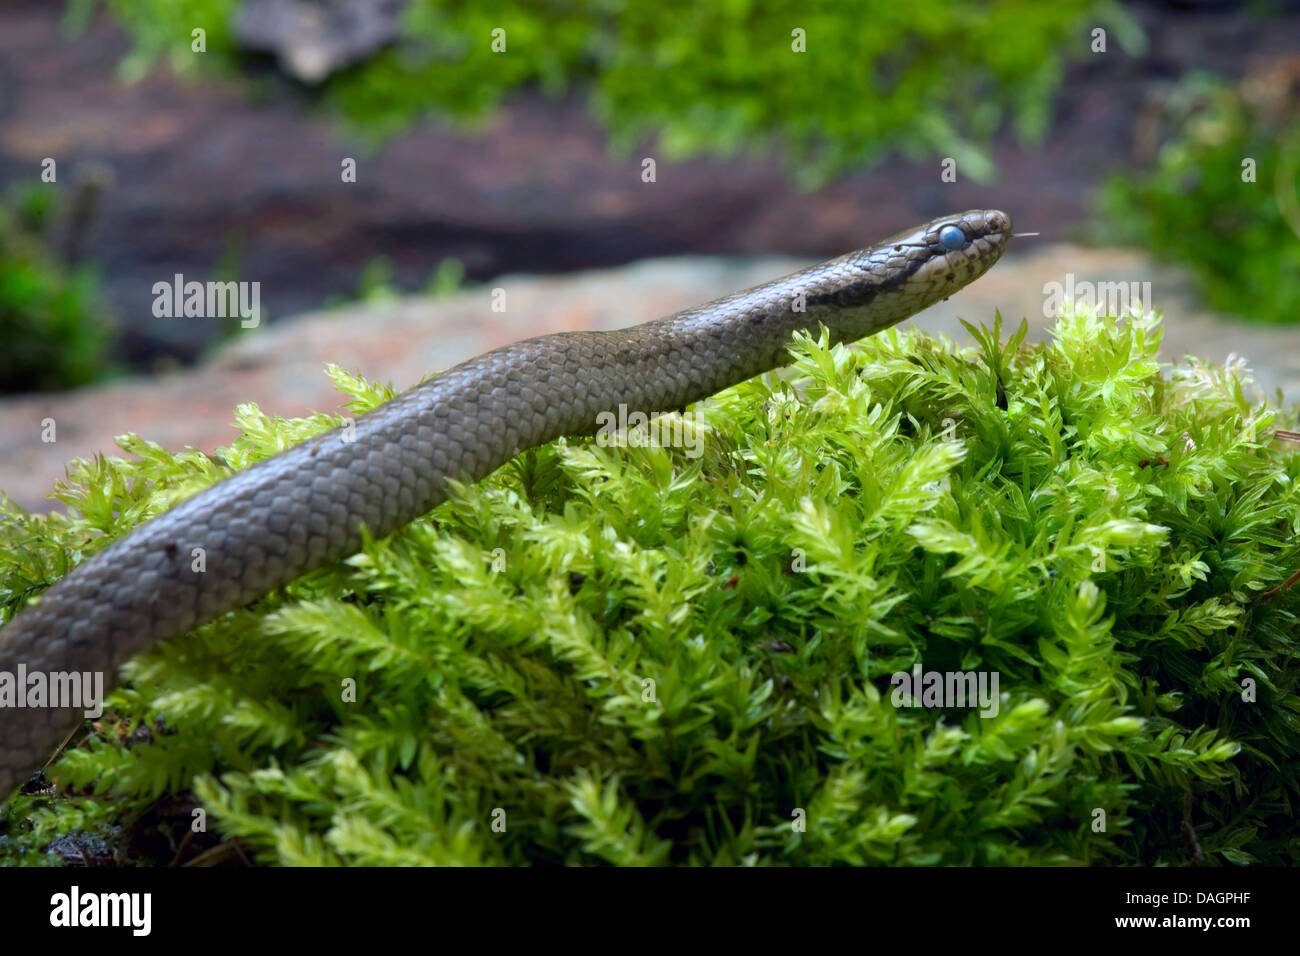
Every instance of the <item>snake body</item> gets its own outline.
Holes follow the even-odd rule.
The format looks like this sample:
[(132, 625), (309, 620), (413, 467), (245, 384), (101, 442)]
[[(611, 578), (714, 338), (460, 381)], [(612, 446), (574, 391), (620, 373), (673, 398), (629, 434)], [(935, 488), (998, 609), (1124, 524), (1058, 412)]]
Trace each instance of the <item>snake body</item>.
[[(306, 573), (359, 551), (363, 525), (375, 536), (386, 535), (446, 500), (448, 479), (479, 480), (522, 451), (562, 436), (593, 435), (600, 415), (621, 405), (648, 413), (679, 409), (781, 364), (793, 332), (826, 326), (833, 341), (850, 341), (877, 332), (952, 294), (987, 271), (1001, 257), (1010, 236), (1011, 217), (994, 209), (943, 217), (865, 248), (705, 305), (621, 331), (557, 333), (516, 343), (478, 356), (394, 398), (351, 424), (307, 440), (221, 481), (143, 524), (81, 564), (0, 628), (0, 673), (101, 672), (108, 687), (125, 659), (167, 638), (185, 633)], [(7, 707), (0, 709), (0, 801), (42, 763), (84, 716), (78, 708)], [(195, 571), (195, 548), (204, 549), (205, 570)]]

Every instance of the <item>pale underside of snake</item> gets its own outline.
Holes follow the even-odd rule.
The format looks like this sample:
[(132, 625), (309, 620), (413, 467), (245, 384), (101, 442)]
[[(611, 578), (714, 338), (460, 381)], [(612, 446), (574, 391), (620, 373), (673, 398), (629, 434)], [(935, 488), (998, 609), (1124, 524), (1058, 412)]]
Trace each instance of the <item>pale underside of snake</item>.
[[(523, 341), (483, 354), (419, 385), (341, 429), (307, 440), (207, 488), (107, 546), (32, 601), (0, 631), (0, 674), (101, 672), (107, 687), (128, 657), (247, 604), (303, 574), (359, 551), (363, 526), (374, 536), (386, 535), (445, 501), (448, 480), (478, 481), (524, 450), (563, 436), (594, 435), (602, 415), (621, 406), (649, 413), (683, 408), (782, 363), (794, 331), (827, 329), (833, 342), (849, 342), (885, 329), (952, 294), (987, 271), (1001, 256), (1011, 235), (1011, 217), (993, 209), (946, 216), (860, 250), (698, 307), (622, 331), (559, 333)], [(41, 765), (84, 716), (80, 708), (0, 708), (0, 801)], [(197, 571), (190, 555), (195, 547), (205, 550), (205, 567)]]

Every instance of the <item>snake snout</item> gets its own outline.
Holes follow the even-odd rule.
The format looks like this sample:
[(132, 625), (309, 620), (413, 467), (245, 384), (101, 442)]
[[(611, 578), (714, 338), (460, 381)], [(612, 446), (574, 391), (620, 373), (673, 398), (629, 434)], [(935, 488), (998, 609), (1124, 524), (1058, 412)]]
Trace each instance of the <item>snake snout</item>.
[(1012, 229), (1011, 216), (999, 210), (987, 210), (984, 214), (986, 228), (989, 232), (1009, 236)]
[(1005, 246), (1012, 233), (1013, 226), (1011, 217), (1006, 213), (1000, 210), (983, 210), (973, 215), (971, 224), (974, 228), (976, 234), (971, 238), (986, 238), (1000, 247)]

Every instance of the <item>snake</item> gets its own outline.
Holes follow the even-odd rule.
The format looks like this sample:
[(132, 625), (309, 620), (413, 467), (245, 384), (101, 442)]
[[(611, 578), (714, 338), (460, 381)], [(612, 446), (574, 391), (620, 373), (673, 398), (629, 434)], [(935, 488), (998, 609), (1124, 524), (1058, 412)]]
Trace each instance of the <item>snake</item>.
[[(684, 408), (782, 364), (796, 331), (827, 332), (832, 344), (857, 340), (885, 329), (960, 290), (996, 264), (1011, 238), (1012, 218), (1000, 210), (974, 210), (939, 218), (855, 251), (702, 305), (623, 330), (557, 332), (494, 349), (434, 376), (338, 428), (302, 441), (210, 485), (103, 547), (41, 593), (34, 593), (0, 631), (0, 676), (98, 674), (109, 688), (124, 661), (162, 641), (187, 633), (308, 573), (360, 551), (364, 534), (385, 537), (448, 499), (450, 481), (477, 482), (522, 452), (564, 436), (591, 436), (619, 405), (650, 415)], [(84, 718), (83, 708), (0, 705), (0, 801), (53, 756)]]

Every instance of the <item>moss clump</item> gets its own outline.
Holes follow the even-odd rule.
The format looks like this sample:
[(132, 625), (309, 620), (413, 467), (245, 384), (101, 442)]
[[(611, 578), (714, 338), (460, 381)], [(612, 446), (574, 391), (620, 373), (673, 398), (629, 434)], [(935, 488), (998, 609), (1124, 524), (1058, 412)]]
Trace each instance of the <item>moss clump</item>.
[[(704, 451), (560, 442), (522, 455), (495, 475), (364, 552), (132, 662), (107, 718), (49, 771), (81, 796), (17, 796), (7, 806), (9, 859), (37, 859), (46, 841), (72, 830), (129, 832), (160, 796), (193, 790), (213, 829), (264, 862), (291, 864), (659, 863), (1142, 864), (1292, 862), (1300, 848), (1291, 813), (1300, 788), (1300, 699), (1296, 692), (1300, 587), (1285, 586), (1300, 564), (1300, 455), (1273, 432), (1295, 420), (1244, 395), (1240, 370), (1198, 365), (1160, 372), (1155, 319), (1117, 323), (1082, 314), (1060, 320), (1053, 343), (1034, 347), (975, 328), (976, 348), (892, 330), (851, 349), (798, 340), (792, 375), (758, 378), (722, 393), (689, 425)], [(0, 532), (6, 607), (66, 562), (220, 476), (211, 461), (124, 438), (139, 460), (81, 463), (60, 495), (79, 516), (31, 518), (10, 507)], [(891, 674), (923, 669), (998, 674), (998, 712), (893, 706)], [(225, 456), (236, 469), (337, 422), (333, 417), (274, 421), (248, 405), (238, 411), (245, 434)], [(333, 368), (331, 375), (361, 413), (391, 394)], [(153, 740), (125, 745), (142, 724)]]

